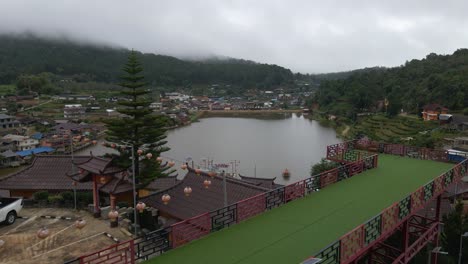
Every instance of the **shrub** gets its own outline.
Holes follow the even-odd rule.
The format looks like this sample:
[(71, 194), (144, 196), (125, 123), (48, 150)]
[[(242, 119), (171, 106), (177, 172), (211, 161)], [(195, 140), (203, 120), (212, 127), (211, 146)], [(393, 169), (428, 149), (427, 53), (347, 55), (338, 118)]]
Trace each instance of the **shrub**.
[(33, 199), (36, 200), (40, 201), (43, 200), (48, 200), (49, 195), (48, 191), (40, 191), (33, 194)]
[(50, 203), (54, 203), (63, 201), (63, 200), (62, 196), (58, 195), (52, 195), (54, 196), (50, 196), (49, 195), (48, 200)]
[(73, 192), (69, 191), (65, 191), (67, 192), (63, 192), (59, 195), (62, 197), (64, 201), (74, 201), (74, 196)]
[(118, 202), (117, 205), (119, 208), (128, 207), (129, 207), (129, 204), (126, 202)]
[(92, 192), (77, 192), (77, 201), (81, 203), (89, 204), (93, 203), (93, 196)]

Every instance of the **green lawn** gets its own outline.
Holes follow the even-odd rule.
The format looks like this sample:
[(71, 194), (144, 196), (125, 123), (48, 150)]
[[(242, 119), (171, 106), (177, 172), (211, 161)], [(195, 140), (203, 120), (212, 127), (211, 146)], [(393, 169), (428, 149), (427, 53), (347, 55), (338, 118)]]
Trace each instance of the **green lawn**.
[(201, 263), (205, 264), (216, 263), (256, 263), (298, 263), (317, 252), (349, 231), (374, 216), (393, 203), (400, 200), (410, 193), (452, 167), (451, 164), (405, 158), (387, 155), (379, 155), (379, 167), (365, 172), (350, 179), (338, 183), (310, 195), (305, 198), (294, 201), (239, 224), (170, 251), (145, 263)]

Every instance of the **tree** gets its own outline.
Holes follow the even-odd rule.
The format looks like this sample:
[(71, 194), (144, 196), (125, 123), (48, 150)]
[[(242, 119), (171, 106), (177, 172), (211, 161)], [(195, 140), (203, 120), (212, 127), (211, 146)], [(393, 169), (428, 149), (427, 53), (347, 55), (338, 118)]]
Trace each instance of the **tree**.
[[(468, 231), (468, 217), (463, 214), (463, 203), (458, 201), (453, 211), (443, 217), (444, 228), (444, 232), (442, 234), (442, 243), (444, 250), (448, 251), (453, 260), (456, 260), (458, 256), (460, 243), (460, 237), (463, 233)], [(463, 248), (463, 255), (466, 259), (468, 255), (468, 246)]]
[(311, 176), (316, 175), (329, 170), (339, 167), (339, 164), (335, 162), (330, 161), (326, 159), (322, 158), (320, 162), (315, 164), (311, 167)]
[[(120, 86), (124, 88), (120, 93), (124, 98), (117, 103), (121, 106), (116, 110), (127, 117), (107, 120), (107, 140), (118, 144), (134, 146), (134, 156), (138, 158), (138, 150), (143, 150), (143, 155), (152, 154), (152, 158), (140, 158), (139, 162), (135, 162), (135, 173), (139, 188), (143, 187), (156, 178), (160, 177), (164, 177), (171, 173), (168, 167), (161, 166), (160, 162), (156, 161), (156, 157), (159, 157), (161, 153), (170, 150), (165, 146), (167, 142), (165, 140), (166, 124), (164, 117), (160, 115), (155, 115), (149, 107), (151, 103), (149, 99), (150, 90), (144, 88), (146, 84), (142, 75), (143, 69), (137, 58), (136, 52), (132, 51), (128, 57), (128, 60), (123, 69), (124, 73), (121, 77), (121, 81)], [(125, 167), (131, 167), (131, 152), (129, 148), (121, 147), (118, 150), (120, 155), (114, 156), (114, 160), (117, 165)]]

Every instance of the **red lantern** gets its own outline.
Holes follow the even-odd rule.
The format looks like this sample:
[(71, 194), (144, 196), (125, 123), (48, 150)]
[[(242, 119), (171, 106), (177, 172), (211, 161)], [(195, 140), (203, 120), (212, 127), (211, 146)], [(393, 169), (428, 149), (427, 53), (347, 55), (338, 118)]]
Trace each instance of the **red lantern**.
[(89, 138), (85, 138), (84, 141), (85, 142), (89, 142), (91, 140)]
[(188, 169), (187, 168), (187, 166), (188, 165), (185, 164), (181, 165), (181, 169), (184, 170)]
[(205, 180), (203, 183), (205, 187), (205, 188), (209, 188), (210, 184), (211, 186), (211, 181), (209, 180)]
[(110, 147), (115, 149), (116, 148), (116, 144), (112, 143), (111, 145), (112, 146)]
[(171, 167), (172, 167), (176, 164), (175, 163), (174, 161), (170, 161), (169, 163), (168, 161), (168, 166)]
[(105, 143), (102, 143), (102, 146), (107, 147), (108, 146), (107, 143), (103, 142)]
[(77, 219), (79, 220), (76, 220), (74, 226), (78, 229), (82, 229), (87, 224), (85, 220), (81, 219)]
[(96, 139), (95, 141), (94, 139), (92, 142), (93, 145), (96, 145), (97, 143)]
[(146, 206), (146, 204), (142, 202), (138, 202), (136, 206), (136, 209), (141, 213), (143, 212)]
[(169, 194), (164, 194), (161, 199), (162, 199), (163, 203), (166, 205), (168, 204), (171, 198)]
[(77, 185), (77, 182), (76, 181), (72, 181), (72, 185), (75, 186)]
[(139, 154), (140, 156), (143, 152), (143, 150), (139, 149), (137, 151), (138, 156)]
[(211, 177), (215, 177), (216, 176), (216, 172), (211, 171), (207, 174)]
[(198, 175), (202, 174), (201, 173), (201, 169), (197, 168), (196, 170), (195, 168), (195, 173)]
[(153, 155), (151, 154), (153, 153), (147, 153), (146, 156), (148, 159), (151, 159)]
[(101, 176), (99, 179), (99, 180), (101, 184), (105, 184), (107, 181), (107, 177), (105, 176)]
[(44, 239), (50, 235), (48, 234), (50, 234), (48, 229), (46, 227), (42, 227), (37, 233), (37, 237), (41, 239)]
[(189, 195), (193, 192), (192, 191), (191, 187), (185, 187), (184, 190), (184, 194), (187, 196), (191, 196)]
[(162, 160), (162, 157), (158, 157), (155, 159), (159, 162), (162, 162), (163, 158)]
[(109, 219), (113, 222), (117, 220), (115, 219), (117, 219), (119, 215), (118, 211), (114, 210), (111, 210), (108, 214)]

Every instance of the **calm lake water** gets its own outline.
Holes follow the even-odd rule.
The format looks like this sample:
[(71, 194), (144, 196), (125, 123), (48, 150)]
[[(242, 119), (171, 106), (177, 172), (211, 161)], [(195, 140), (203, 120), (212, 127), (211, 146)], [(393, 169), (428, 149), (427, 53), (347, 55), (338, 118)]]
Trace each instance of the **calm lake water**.
[[(228, 163), (231, 167), (224, 169), (228, 172), (234, 171), (230, 162), (238, 160), (237, 172), (243, 175), (261, 177), (277, 177), (277, 183), (283, 183), (291, 182), (308, 177), (311, 165), (317, 162), (326, 155), (326, 145), (340, 142), (333, 129), (321, 126), (318, 122), (293, 114), (282, 119), (226, 118), (205, 118), (188, 126), (169, 131), (167, 140), (171, 150), (162, 154), (162, 156), (176, 161), (179, 167), (181, 163), (189, 158), (193, 160), (195, 166), (206, 167), (209, 160), (213, 160), (213, 164)], [(109, 150), (98, 145), (90, 149), (84, 150), (80, 154), (88, 154), (91, 149), (95, 155), (100, 155)], [(283, 179), (282, 172), (286, 167), (291, 173), (291, 178), (287, 181)], [(180, 172), (181, 177), (184, 172)]]

